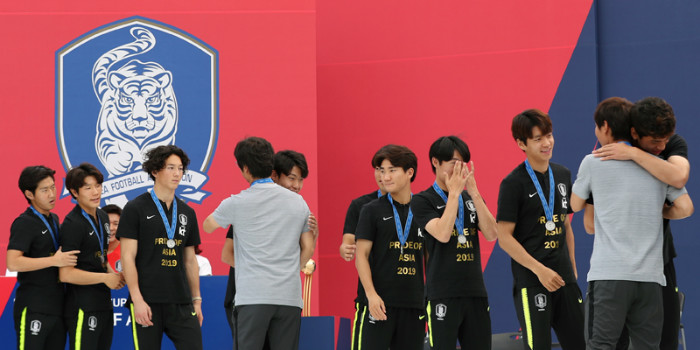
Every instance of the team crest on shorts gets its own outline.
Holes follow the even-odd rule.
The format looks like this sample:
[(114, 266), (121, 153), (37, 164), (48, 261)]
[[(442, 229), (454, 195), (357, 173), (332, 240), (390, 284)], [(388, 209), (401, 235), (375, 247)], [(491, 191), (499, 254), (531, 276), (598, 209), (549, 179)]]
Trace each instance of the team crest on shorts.
[(94, 316), (90, 316), (88, 319), (88, 326), (90, 331), (94, 331), (96, 329), (98, 322), (96, 317)]
[(535, 295), (534, 299), (535, 303), (535, 305), (538, 309), (538, 311), (543, 311), (547, 304), (547, 299), (545, 294), (541, 293), (536, 295)]
[(447, 310), (447, 306), (446, 305), (441, 303), (442, 304), (437, 304), (435, 307), (435, 314), (438, 320), (442, 321), (446, 315)]
[[(218, 51), (192, 35), (172, 26), (141, 17), (130, 17), (98, 28), (76, 38), (56, 52), (56, 139), (65, 170), (84, 162), (92, 163), (105, 174), (102, 198), (103, 204), (114, 203), (122, 206), (130, 199), (141, 194), (154, 183), (142, 169), (143, 155), (152, 148), (163, 145), (176, 145), (187, 152), (191, 162), (176, 193), (187, 201), (199, 203), (211, 193), (201, 190), (208, 179), (206, 173), (214, 155), (218, 128)], [(64, 188), (61, 198), (70, 193)]]
[(32, 334), (33, 335), (38, 335), (39, 331), (40, 332), (42, 324), (41, 321), (37, 320), (32, 320), (30, 323), (30, 331)]

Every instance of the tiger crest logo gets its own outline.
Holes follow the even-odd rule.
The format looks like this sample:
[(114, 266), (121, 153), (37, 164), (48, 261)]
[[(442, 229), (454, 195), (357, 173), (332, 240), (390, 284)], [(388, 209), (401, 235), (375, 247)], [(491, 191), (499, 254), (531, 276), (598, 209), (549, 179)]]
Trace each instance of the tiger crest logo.
[[(171, 26), (140, 17), (131, 17), (96, 29), (72, 41), (57, 51), (57, 141), (65, 169), (86, 161), (98, 166), (106, 175), (102, 197), (105, 204), (114, 203), (122, 206), (129, 200), (154, 185), (148, 175), (141, 170), (144, 154), (154, 147), (175, 144), (185, 150), (191, 159), (191, 164), (178, 189), (178, 195), (186, 200), (199, 203), (210, 194), (201, 189), (208, 179), (206, 172), (214, 153), (218, 121), (218, 52), (192, 35)], [(61, 197), (69, 194), (65, 188)]]

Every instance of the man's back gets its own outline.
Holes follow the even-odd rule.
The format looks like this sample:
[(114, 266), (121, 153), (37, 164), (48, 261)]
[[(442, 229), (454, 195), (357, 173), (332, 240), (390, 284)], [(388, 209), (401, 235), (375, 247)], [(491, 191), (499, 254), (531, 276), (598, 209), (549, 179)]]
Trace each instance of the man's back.
[(307, 221), (310, 210), (301, 196), (273, 183), (260, 183), (224, 200), (214, 214), (216, 222), (224, 225), (231, 224), (233, 229), (236, 283), (235, 305), (264, 304), (296, 306), (302, 308), (301, 285), (299, 276), (300, 262), (300, 234), (308, 230)]
[(582, 198), (587, 198), (592, 194), (595, 199), (595, 238), (588, 281), (603, 280), (622, 280), (644, 282), (655, 282), (665, 286), (665, 278), (663, 272), (662, 245), (662, 211), (665, 200), (673, 201), (685, 192), (664, 184), (632, 161), (603, 161), (588, 154), (582, 162), (573, 191)]

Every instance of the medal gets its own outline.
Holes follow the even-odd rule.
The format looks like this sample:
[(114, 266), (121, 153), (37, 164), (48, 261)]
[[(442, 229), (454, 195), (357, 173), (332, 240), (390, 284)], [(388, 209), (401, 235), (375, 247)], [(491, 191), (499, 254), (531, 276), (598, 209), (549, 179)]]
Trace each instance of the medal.
[(59, 246), (57, 240), (56, 236), (58, 235), (58, 228), (55, 222), (52, 221), (54, 224), (53, 230), (44, 216), (40, 213), (32, 206), (30, 206), (30, 207), (34, 214), (38, 216), (47, 228), (50, 234), (54, 244), (55, 250), (57, 251)]
[(556, 228), (556, 226), (554, 222), (550, 220), (545, 223), (545, 226), (546, 230), (550, 231), (554, 231)]
[(100, 255), (101, 263), (104, 264), (105, 260), (103, 252), (104, 248), (105, 250), (104, 243), (104, 236), (99, 216), (96, 211), (95, 215), (98, 225), (97, 225), (100, 229), (98, 231), (90, 217), (85, 210), (81, 208), (82, 215), (89, 223), (92, 227), (97, 237), (100, 250)]
[(406, 242), (410, 232), (410, 227), (412, 222), (413, 216), (412, 210), (409, 208), (408, 215), (405, 228), (403, 228), (397, 210), (395, 206), (392, 198), (390, 194), (387, 194), (388, 199), (392, 207), (394, 215), (394, 219), (399, 240), (400, 244), (400, 251), (403, 255), (403, 248)]
[[(465, 244), (467, 240), (464, 232), (464, 204), (460, 193), (458, 204), (459, 202), (459, 205), (456, 219), (455, 221), (455, 225), (458, 237), (458, 242), (461, 244)], [(436, 184), (438, 183), (434, 181), (433, 188), (443, 200), (447, 205), (448, 198), (444, 191)]]
[(166, 243), (168, 248), (174, 248), (175, 246), (174, 236), (177, 224), (177, 198), (173, 197), (172, 212), (172, 219), (170, 223), (168, 223), (167, 217), (165, 212), (159, 200), (155, 194), (155, 191), (151, 188), (150, 193), (152, 198), (161, 216), (161, 218), (165, 227), (168, 240)]
[(553, 175), (551, 167), (552, 166), (548, 167), (549, 183), (549, 201), (546, 200), (543, 191), (539, 182), (528, 160), (525, 160), (525, 166), (528, 173), (536, 189), (542, 204), (547, 221), (545, 225), (545, 229), (549, 231), (553, 231), (556, 227), (553, 221), (554, 201), (554, 184)]

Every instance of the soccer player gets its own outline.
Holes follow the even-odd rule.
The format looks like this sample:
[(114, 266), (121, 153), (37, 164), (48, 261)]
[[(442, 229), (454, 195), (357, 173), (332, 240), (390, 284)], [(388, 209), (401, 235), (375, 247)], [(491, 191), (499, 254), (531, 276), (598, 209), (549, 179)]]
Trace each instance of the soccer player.
[(362, 209), (356, 231), (357, 245), (356, 265), (366, 298), (360, 331), (359, 348), (364, 350), (381, 349), (422, 349), (425, 332), (423, 269), (423, 238), (410, 208), (411, 195), (411, 183), (415, 178), (417, 166), (417, 159), (414, 153), (405, 146), (389, 145), (374, 157), (373, 164), (379, 164), (383, 184), (388, 194), (365, 205)]
[[(587, 349), (614, 349), (624, 325), (628, 328), (631, 347), (637, 349), (659, 349), (663, 318), (661, 286), (666, 284), (663, 269), (662, 242), (662, 218), (657, 214), (662, 211), (664, 217), (672, 219), (682, 218), (692, 214), (693, 205), (685, 189), (677, 189), (662, 182), (632, 161), (604, 161), (588, 154), (581, 163), (571, 199), (572, 208), (576, 211), (584, 208), (586, 199), (593, 195), (595, 199), (595, 238), (588, 280), (589, 284), (587, 301), (586, 328)], [(601, 145), (617, 142), (630, 142), (629, 114), (633, 104), (623, 98), (613, 97), (602, 101), (595, 111), (594, 118), (596, 124), (595, 133)], [(673, 204), (665, 207), (665, 200)]]
[(120, 248), (119, 243), (121, 242), (116, 238), (116, 234), (118, 227), (122, 211), (120, 207), (114, 204), (110, 204), (100, 208), (109, 215), (109, 246), (107, 255), (109, 263), (110, 263), (115, 272), (122, 272)]
[(143, 349), (160, 349), (163, 333), (170, 338), (178, 349), (202, 349), (201, 325), (203, 320), (197, 261), (195, 255), (194, 246), (200, 243), (198, 223), (195, 211), (183, 201), (175, 196), (175, 192), (189, 164), (189, 158), (183, 150), (173, 145), (155, 147), (147, 152), (143, 168), (155, 183), (152, 189), (128, 202), (124, 208), (117, 233), (120, 240), (123, 271), (129, 291), (129, 300), (132, 316), (135, 347)]
[[(632, 143), (635, 147), (629, 146), (624, 143), (610, 143), (594, 151), (594, 155), (605, 160), (632, 160), (662, 182), (680, 189), (688, 182), (690, 166), (688, 159), (688, 146), (684, 138), (674, 132), (675, 126), (675, 117), (672, 107), (663, 99), (656, 97), (647, 97), (635, 103), (632, 108), (630, 118)], [(660, 350), (674, 350), (678, 348), (679, 340), (678, 336), (680, 325), (680, 306), (675, 266), (673, 260), (676, 256), (671, 229), (668, 219), (664, 219), (663, 251), (664, 267), (664, 273), (666, 280), (666, 286), (662, 287), (664, 318)], [(586, 216), (590, 218), (587, 226), (593, 227), (593, 205), (586, 206)], [(594, 232), (594, 228), (589, 231)]]
[[(346, 214), (341, 245), (339, 249), (341, 257), (347, 261), (351, 261), (355, 258), (356, 246), (355, 233), (361, 209), (366, 204), (386, 194), (381, 180), (382, 176), (379, 165), (373, 164), (375, 181), (379, 189), (359, 197), (351, 201)], [(361, 310), (366, 306), (365, 301), (364, 291), (358, 277), (357, 296), (354, 301), (356, 310), (353, 325), (351, 346), (351, 350), (355, 350), (358, 346), (359, 332), (362, 320)], [(373, 156), (372, 161), (374, 161), (374, 157), (381, 151), (381, 149)]]
[(296, 193), (299, 193), (303, 187), (303, 181), (308, 175), (308, 168), (306, 160), (303, 154), (292, 150), (285, 150), (275, 153), (273, 160), (273, 170), (271, 178), (275, 183)]
[(58, 268), (60, 280), (66, 284), (65, 313), (70, 342), (70, 349), (107, 349), (111, 347), (113, 332), (113, 312), (110, 289), (119, 289), (125, 285), (121, 273), (116, 273), (108, 262), (107, 257), (110, 224), (108, 215), (99, 208), (101, 199), (103, 175), (93, 164), (83, 163), (67, 172), (65, 181), (66, 187), (77, 204), (65, 218), (60, 229), (60, 243), (65, 249), (79, 250), (77, 265)]
[(478, 231), (490, 242), (497, 238), (496, 221), (488, 209), (478, 190), (467, 144), (456, 136), (445, 136), (436, 140), (429, 149), (429, 156), (435, 180), (432, 186), (414, 196), (410, 204), (420, 229), (429, 234), (425, 236), (426, 254), (426, 292), (430, 349), (454, 349), (458, 339), (463, 349), (491, 349), (491, 326), (488, 300), (482, 272)]
[(554, 145), (551, 119), (547, 114), (535, 109), (529, 109), (515, 116), (512, 121), (511, 130), (518, 147), (526, 154), (527, 160), (516, 167), (501, 183), (499, 192), (497, 222), (499, 244), (512, 258), (511, 266), (514, 279), (514, 300), (525, 346), (531, 350), (551, 349), (551, 328), (553, 328), (562, 347), (568, 350), (585, 349), (582, 296), (577, 283), (573, 233), (568, 215), (571, 211), (569, 206), (571, 185), (570, 172), (567, 168), (550, 162)]
[(44, 166), (29, 166), (22, 170), (18, 181), (20, 190), (29, 204), (29, 208), (17, 217), (12, 223), (6, 258), (8, 270), (18, 271), (17, 280), (19, 284), (14, 302), (14, 323), (17, 336), (17, 349), (52, 349), (61, 350), (65, 348), (66, 338), (66, 330), (64, 322), (64, 284), (59, 281), (58, 267), (77, 265), (77, 251), (65, 251), (58, 245), (59, 225), (58, 216), (50, 212), (55, 207), (56, 191), (54, 180), (55, 171)]
[(218, 208), (203, 222), (205, 232), (212, 232), (217, 228), (232, 225), (235, 261), (236, 289), (234, 304), (234, 349), (261, 349), (268, 334), (272, 350), (298, 348), (302, 303), (299, 269), (312, 257), (316, 239), (308, 228), (307, 221), (310, 213), (307, 205), (301, 196), (273, 183), (271, 178), (273, 167), (273, 148), (267, 140), (256, 137), (249, 137), (239, 142), (233, 152), (244, 179), (252, 185), (247, 189), (222, 201)]

